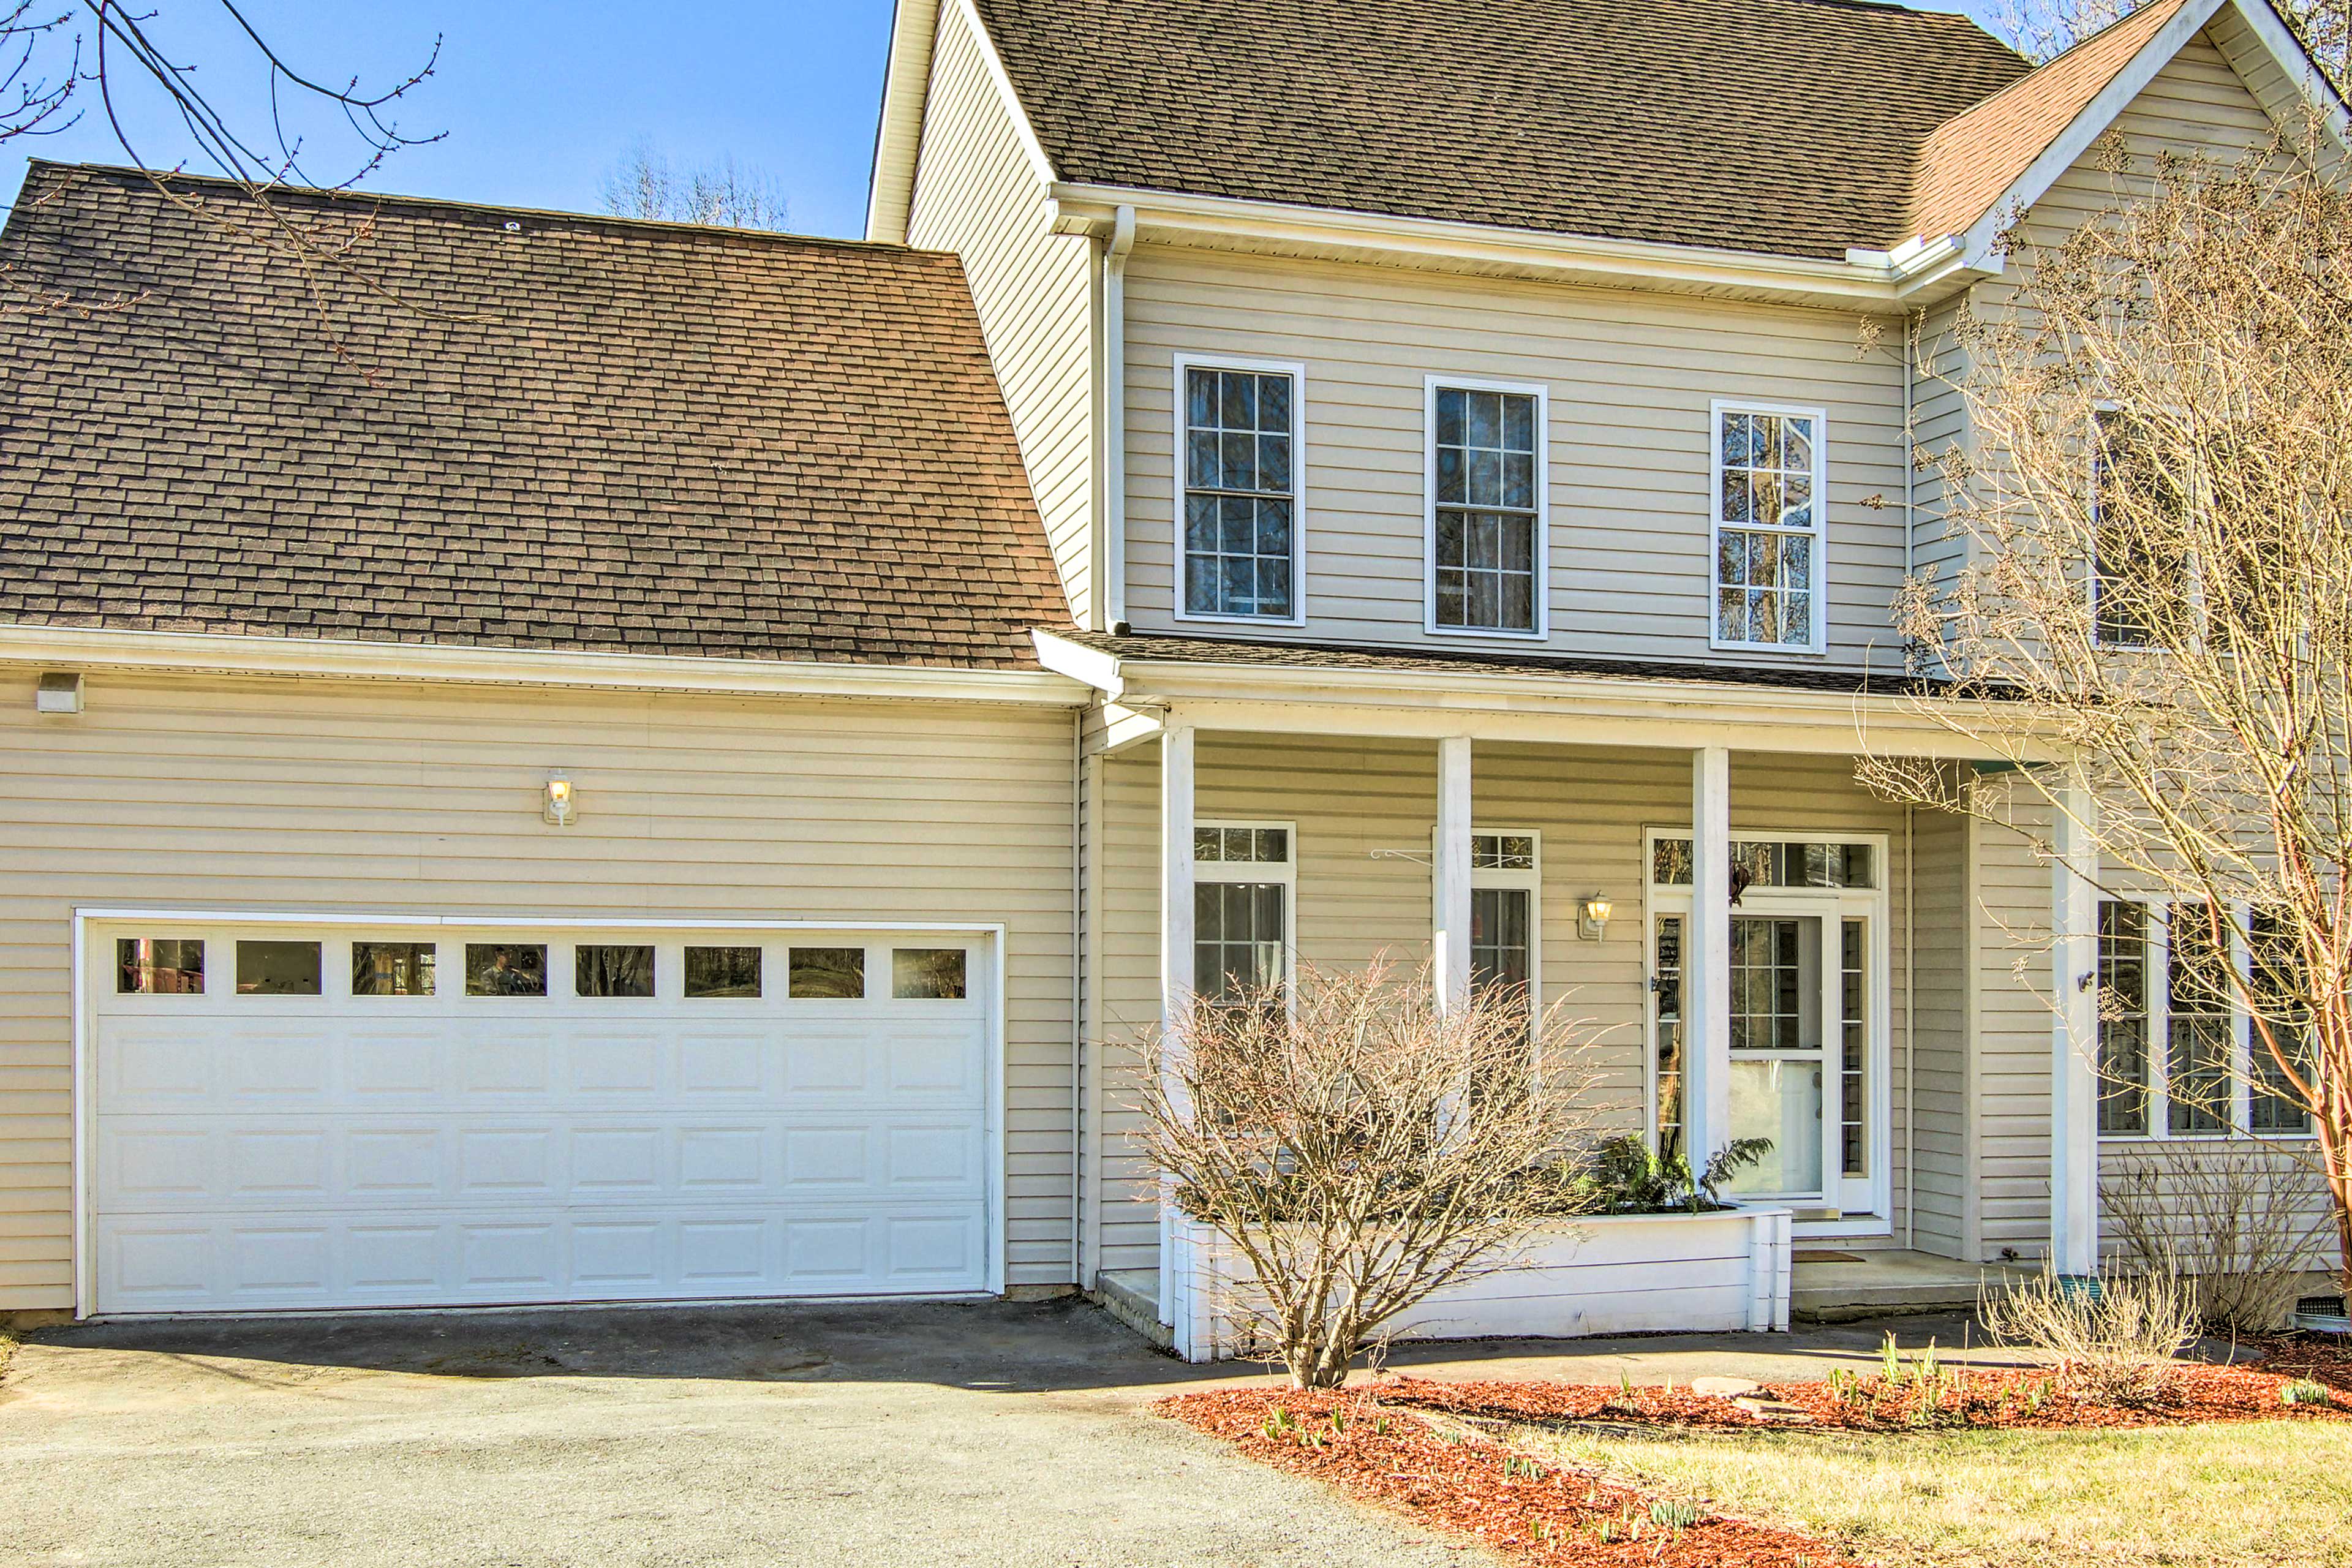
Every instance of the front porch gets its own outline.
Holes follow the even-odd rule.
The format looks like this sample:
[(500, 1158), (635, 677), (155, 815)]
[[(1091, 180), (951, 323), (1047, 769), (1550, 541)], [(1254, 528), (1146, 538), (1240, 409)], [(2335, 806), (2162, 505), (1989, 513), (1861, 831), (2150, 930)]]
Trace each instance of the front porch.
[[(1738, 1137), (1770, 1137), (1774, 1153), (1735, 1190), (1742, 1203), (1790, 1210), (1799, 1253), (1851, 1255), (1800, 1261), (1789, 1301), (1801, 1313), (1971, 1306), (1984, 1260), (2038, 1257), (2084, 1186), (2095, 1141), (2053, 1138), (2052, 1013), (2014, 973), (2017, 932), (2051, 921), (2052, 879), (2023, 843), (1887, 805), (1853, 782), (1854, 712), (1799, 726), (1786, 711), (1708, 711), (1684, 689), (1596, 712), (1544, 703), (1538, 678), (1523, 678), (1490, 714), (1458, 689), (1421, 705), (1353, 688), (1309, 702), (1313, 674), (1275, 697), (1243, 698), (1230, 670), (1144, 673), (1129, 661), (1090, 729), (1087, 773), (1087, 1037), (1112, 1043), (1153, 1026), (1229, 974), (1255, 981), (1388, 958), (1433, 964), (1442, 999), (1486, 984), (1524, 985), (1537, 1008), (1589, 1021), (1607, 1124), (1706, 1154)], [(1091, 1062), (1084, 1090), (1082, 1279), (1140, 1322), (1164, 1323), (1181, 1289), (1154, 1176), (1131, 1159), (1115, 1047)], [(1667, 1302), (1649, 1328), (1739, 1326), (1676, 1321)]]

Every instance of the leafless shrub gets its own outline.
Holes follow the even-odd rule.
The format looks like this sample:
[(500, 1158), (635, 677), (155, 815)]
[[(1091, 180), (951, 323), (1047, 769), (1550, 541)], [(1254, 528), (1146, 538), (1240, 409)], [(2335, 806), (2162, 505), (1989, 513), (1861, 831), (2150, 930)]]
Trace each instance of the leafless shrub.
[(2102, 1186), (2102, 1206), (2122, 1246), (2125, 1265), (2135, 1273), (2176, 1275), (2193, 1279), (2205, 1321), (2247, 1334), (2273, 1331), (2288, 1325), (2304, 1275), (2317, 1266), (2326, 1212), (2313, 1205), (2310, 1177), (2300, 1162), (2263, 1141), (2248, 1139), (2211, 1142), (2182, 1141), (2167, 1149), (2136, 1151)]
[(1570, 1155), (1588, 1145), (1595, 1116), (1582, 1028), (1551, 1016), (1532, 1024), (1523, 993), (1488, 991), (1445, 1013), (1434, 1005), (1431, 973), (1378, 963), (1363, 970), (1301, 971), (1289, 993), (1262, 989), (1192, 1005), (1173, 1029), (1149, 1042), (1141, 1102), (1144, 1152), (1166, 1176), (1165, 1200), (1220, 1236), (1255, 1282), (1218, 1305), (1248, 1336), (1283, 1363), (1297, 1387), (1339, 1387), (1353, 1356), (1402, 1314), (1447, 1286), (1515, 1266), (1514, 1247), (1543, 1219), (1577, 1212), (1591, 1201)]
[(1979, 1318), (1997, 1342), (2038, 1349), (2056, 1362), (2062, 1381), (2095, 1404), (2140, 1408), (2169, 1399), (2178, 1382), (2177, 1355), (2197, 1337), (2200, 1313), (2194, 1286), (2173, 1272), (2114, 1273), (2093, 1281), (2068, 1278), (2047, 1263), (2040, 1275), (1999, 1289), (1989, 1288), (1979, 1305)]
[[(1903, 632), (1957, 683), (1913, 706), (2011, 766), (1967, 777), (1919, 760), (1871, 755), (1857, 772), (1887, 796), (2002, 824), (2070, 823), (2084, 850), (2075, 868), (2117, 899), (2168, 900), (2173, 952), (2206, 955), (2181, 972), (2220, 1028), (2181, 1028), (2145, 1047), (2173, 1054), (2175, 1102), (2192, 1103), (2199, 1080), (2224, 1089), (2206, 1105), (2214, 1130), (2310, 1131), (2284, 1144), (2329, 1186), (2339, 1268), (2352, 1280), (2352, 182), (2320, 131), (2312, 128), (2258, 147), (2235, 163), (2138, 157), (2117, 137), (2098, 149), (2112, 203), (2057, 232), (2021, 223), (2008, 240), (2012, 280), (1967, 310), (1954, 334), (1974, 444), (1940, 454), (1937, 491), (1959, 563), (1908, 583), (1897, 610)], [(2251, 1018), (2251, 1128), (2235, 1115), (2232, 1013)], [(2055, 860), (2051, 835), (2032, 828), (2036, 855)]]

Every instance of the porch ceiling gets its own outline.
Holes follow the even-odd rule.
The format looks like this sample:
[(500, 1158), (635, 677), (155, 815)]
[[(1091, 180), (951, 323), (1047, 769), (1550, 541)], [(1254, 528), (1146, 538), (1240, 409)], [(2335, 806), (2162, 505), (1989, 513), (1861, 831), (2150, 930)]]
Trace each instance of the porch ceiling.
[(1116, 749), (1150, 737), (1171, 710), (1202, 730), (1689, 748), (1710, 746), (1768, 752), (1846, 755), (1863, 752), (1962, 760), (2000, 760), (1999, 754), (1936, 718), (1937, 704), (1975, 706), (1981, 699), (1947, 697), (1943, 681), (1843, 669), (1780, 670), (1631, 661), (1431, 653), (1345, 646), (1042, 629), (1034, 634), (1045, 667), (1094, 686), (1109, 711), (1106, 743)]

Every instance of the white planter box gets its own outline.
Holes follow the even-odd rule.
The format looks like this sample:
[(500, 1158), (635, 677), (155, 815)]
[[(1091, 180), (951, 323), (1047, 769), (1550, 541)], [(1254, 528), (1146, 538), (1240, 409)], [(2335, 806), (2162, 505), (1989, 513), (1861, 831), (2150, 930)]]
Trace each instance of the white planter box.
[[(1534, 1234), (1517, 1251), (1518, 1265), (1438, 1293), (1390, 1327), (1397, 1339), (1438, 1340), (1501, 1337), (1571, 1337), (1652, 1331), (1787, 1331), (1793, 1253), (1789, 1209), (1741, 1208), (1709, 1214), (1588, 1216), (1559, 1222)], [(1177, 1354), (1192, 1363), (1233, 1359), (1241, 1350), (1231, 1313), (1249, 1286), (1229, 1245), (1212, 1229), (1179, 1215), (1167, 1226), (1171, 1267), (1162, 1270), (1164, 1306)]]

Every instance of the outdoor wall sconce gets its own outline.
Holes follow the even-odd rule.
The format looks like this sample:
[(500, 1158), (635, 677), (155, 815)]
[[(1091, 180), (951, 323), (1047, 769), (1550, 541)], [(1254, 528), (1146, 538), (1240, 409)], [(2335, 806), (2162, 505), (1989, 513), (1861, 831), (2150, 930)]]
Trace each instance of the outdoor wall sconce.
[(1603, 940), (1607, 925), (1614, 910), (1611, 900), (1596, 895), (1582, 901), (1579, 912), (1578, 933), (1582, 940), (1598, 942)]
[(569, 826), (575, 821), (577, 813), (576, 796), (573, 784), (567, 777), (552, 776), (546, 781), (543, 793), (542, 819), (549, 824), (560, 826)]
[(83, 708), (83, 677), (78, 672), (45, 672), (39, 678), (36, 696), (36, 712), (47, 714), (79, 714)]

